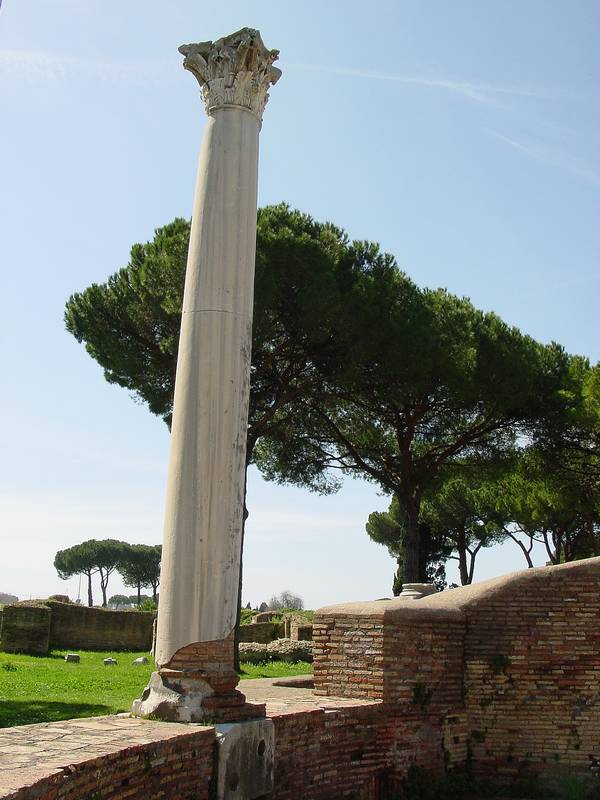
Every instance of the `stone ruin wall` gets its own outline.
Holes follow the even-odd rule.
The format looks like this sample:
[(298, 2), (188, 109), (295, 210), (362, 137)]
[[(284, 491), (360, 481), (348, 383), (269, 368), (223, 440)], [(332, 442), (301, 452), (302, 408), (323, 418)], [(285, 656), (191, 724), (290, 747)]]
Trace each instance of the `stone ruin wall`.
[(252, 619), (251, 623), (239, 626), (239, 642), (267, 644), (280, 638), (286, 638), (295, 641), (312, 641), (312, 624), (304, 616), (293, 613), (285, 612), (282, 619), (280, 612), (258, 612)]
[[(49, 599), (38, 601), (25, 601), (5, 607), (0, 614), (0, 649), (9, 652), (21, 652), (36, 655), (46, 654), (51, 648), (68, 649), (150, 651), (152, 646), (152, 628), (155, 617), (155, 612), (120, 611), (84, 606), (73, 603)], [(265, 644), (285, 636), (294, 640), (312, 640), (312, 625), (303, 618), (296, 619), (292, 618), (277, 622), (256, 622), (240, 627), (240, 642), (255, 642)]]
[(268, 622), (257, 622), (239, 626), (239, 641), (246, 643), (254, 643), (267, 644), (283, 635), (281, 629), (282, 626), (278, 623)]
[(51, 611), (47, 606), (41, 605), (13, 604), (15, 605), (5, 606), (0, 617), (0, 650), (7, 652), (22, 652), (34, 655), (44, 655), (49, 651), (50, 621)]
[(51, 600), (28, 602), (5, 606), (0, 623), (0, 648), (6, 652), (22, 652), (38, 655), (45, 654), (51, 649), (117, 650), (150, 651), (152, 644), (152, 629), (155, 616), (153, 612), (116, 611)]

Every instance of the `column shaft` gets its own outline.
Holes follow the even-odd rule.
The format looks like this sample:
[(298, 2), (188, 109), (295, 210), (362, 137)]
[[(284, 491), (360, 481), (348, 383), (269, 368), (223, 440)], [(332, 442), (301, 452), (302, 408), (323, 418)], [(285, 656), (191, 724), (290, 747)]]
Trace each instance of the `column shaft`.
[(226, 639), (233, 631), (237, 614), (250, 370), (256, 218), (259, 119), (242, 108), (227, 107), (212, 110), (204, 136), (199, 162), (188, 259), (176, 380), (166, 507), (156, 654), (158, 668), (167, 665), (178, 650), (193, 643)]

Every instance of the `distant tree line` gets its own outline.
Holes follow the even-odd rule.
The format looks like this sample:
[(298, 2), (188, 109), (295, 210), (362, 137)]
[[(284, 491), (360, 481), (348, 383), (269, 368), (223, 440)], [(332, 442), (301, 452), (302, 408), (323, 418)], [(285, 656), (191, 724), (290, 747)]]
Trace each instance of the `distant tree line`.
[[(363, 477), (392, 499), (389, 512), (370, 515), (367, 527), (370, 537), (388, 547), (397, 562), (395, 585), (432, 579), (443, 583), (447, 559), (457, 558), (462, 583), (473, 580), (476, 559), (481, 549), (510, 537), (530, 562), (532, 542), (541, 541), (552, 563), (600, 552), (600, 368), (554, 344), (543, 344), (446, 290), (419, 288), (376, 243), (350, 240), (343, 230), (280, 204), (258, 210), (253, 340), (247, 458), (270, 480), (298, 485), (320, 493), (335, 492), (345, 474)], [(64, 319), (69, 330), (103, 368), (106, 379), (129, 390), (170, 425), (189, 227), (189, 222), (179, 219), (157, 230), (151, 243), (133, 245), (128, 265), (100, 284), (94, 284), (68, 300)]]
[(135, 606), (144, 610), (149, 610), (151, 609), (145, 607), (150, 605), (153, 609), (158, 603), (146, 594), (136, 595), (131, 595), (115, 594), (108, 598), (108, 607), (130, 607)]
[(114, 539), (98, 540), (91, 539), (57, 552), (54, 561), (54, 565), (61, 579), (66, 580), (78, 574), (87, 577), (88, 606), (93, 606), (92, 576), (98, 575), (102, 594), (102, 606), (107, 607), (107, 592), (109, 579), (112, 573), (116, 571), (120, 574), (126, 586), (137, 589), (137, 604), (141, 603), (141, 588), (152, 588), (152, 599), (156, 602), (160, 576), (161, 545), (132, 544)]

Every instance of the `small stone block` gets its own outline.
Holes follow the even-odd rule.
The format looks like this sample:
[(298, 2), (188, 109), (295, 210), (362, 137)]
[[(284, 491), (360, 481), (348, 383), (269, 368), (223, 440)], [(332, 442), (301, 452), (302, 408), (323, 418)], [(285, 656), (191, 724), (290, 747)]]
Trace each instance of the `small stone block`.
[(75, 653), (67, 653), (64, 658), (65, 662), (69, 662), (78, 663), (80, 662), (80, 655)]
[(103, 664), (106, 666), (113, 666), (118, 664), (117, 660), (113, 658), (110, 657), (108, 658), (103, 659)]
[(136, 659), (131, 663), (134, 665), (145, 665), (149, 663), (149, 659), (145, 656), (143, 656)]

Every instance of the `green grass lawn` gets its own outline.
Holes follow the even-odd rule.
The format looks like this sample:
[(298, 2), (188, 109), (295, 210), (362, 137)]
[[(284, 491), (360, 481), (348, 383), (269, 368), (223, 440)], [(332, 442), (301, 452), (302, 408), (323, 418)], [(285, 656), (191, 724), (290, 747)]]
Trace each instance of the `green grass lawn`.
[[(0, 727), (124, 712), (129, 710), (133, 699), (139, 697), (149, 678), (154, 665), (133, 666), (133, 660), (146, 653), (77, 651), (81, 657), (80, 664), (64, 662), (65, 651), (52, 651), (48, 656), (40, 657), (0, 652)], [(304, 663), (292, 664), (273, 662), (269, 664), (243, 665), (241, 678), (276, 677), (311, 673), (312, 665)], [(103, 659), (110, 656), (117, 658), (117, 666), (103, 666)]]

